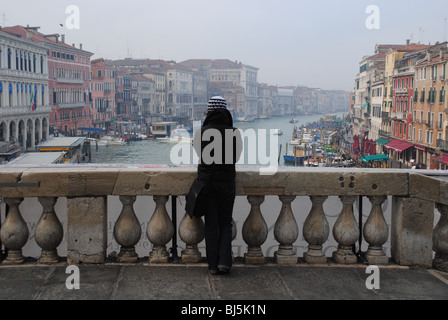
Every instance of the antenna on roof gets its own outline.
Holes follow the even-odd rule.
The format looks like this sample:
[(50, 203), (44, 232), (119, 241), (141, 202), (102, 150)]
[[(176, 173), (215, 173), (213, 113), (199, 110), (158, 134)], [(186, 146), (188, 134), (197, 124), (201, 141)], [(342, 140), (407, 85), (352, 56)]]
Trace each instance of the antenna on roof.
[(444, 21), (444, 41), (446, 41), (446, 30), (447, 20), (448, 20), (445, 16)]
[(129, 40), (127, 37), (127, 58), (131, 58), (129, 46)]
[(424, 31), (420, 26), (419, 31), (420, 36), (419, 43), (423, 43), (422, 38), (422, 34)]

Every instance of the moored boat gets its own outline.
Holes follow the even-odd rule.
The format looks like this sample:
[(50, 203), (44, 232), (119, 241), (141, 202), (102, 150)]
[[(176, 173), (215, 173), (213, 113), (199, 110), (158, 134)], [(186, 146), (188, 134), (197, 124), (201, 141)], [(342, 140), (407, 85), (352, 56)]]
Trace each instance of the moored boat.
[(86, 162), (90, 159), (91, 153), (91, 146), (90, 142), (84, 137), (55, 137), (51, 139), (40, 144), (36, 148), (36, 152), (64, 152), (64, 156), (61, 162), (66, 164), (73, 163), (71, 164)]

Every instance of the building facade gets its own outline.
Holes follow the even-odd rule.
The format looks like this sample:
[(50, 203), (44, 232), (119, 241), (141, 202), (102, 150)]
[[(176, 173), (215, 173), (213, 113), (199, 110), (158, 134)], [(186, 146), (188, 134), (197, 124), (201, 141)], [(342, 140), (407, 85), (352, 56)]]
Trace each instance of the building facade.
[(116, 82), (116, 69), (113, 67), (106, 64), (104, 59), (96, 59), (91, 61), (91, 77), (90, 90), (92, 99), (90, 113), (91, 123), (94, 128), (101, 128), (107, 130), (111, 129), (111, 125), (116, 118), (116, 104), (115, 100), (116, 88), (115, 90)]
[(172, 115), (178, 118), (187, 119), (193, 119), (193, 71), (181, 66), (176, 66), (167, 67), (166, 73), (167, 87), (166, 85), (167, 95), (167, 110), (169, 115)]
[(152, 117), (159, 118), (163, 116), (166, 112), (166, 75), (162, 72), (154, 70), (144, 70), (143, 75), (154, 82), (154, 101), (153, 106), (154, 104), (154, 109), (151, 114)]
[[(207, 77), (208, 82), (213, 83), (227, 83), (223, 86), (228, 87), (232, 85), (241, 87), (244, 91), (244, 110), (238, 107), (234, 110), (239, 116), (254, 115), (252, 116), (258, 115), (259, 110), (258, 105), (258, 84), (257, 80), (258, 76), (258, 68), (247, 65), (236, 61), (234, 62), (227, 59), (219, 59), (215, 60), (211, 59), (191, 59), (193, 60), (182, 61), (180, 64), (189, 68), (195, 72), (205, 73)], [(224, 96), (223, 92), (221, 95)]]
[(415, 83), (414, 104), (412, 130), (412, 139), (421, 146), (417, 155), (417, 162), (424, 164), (428, 169), (435, 169), (439, 168), (441, 151), (448, 151), (445, 144), (446, 140), (446, 110), (447, 112), (446, 94), (447, 82), (446, 84), (447, 54), (447, 42), (432, 46), (426, 50), (426, 56), (415, 64)]
[(132, 113), (134, 122), (140, 124), (151, 123), (151, 114), (154, 114), (155, 107), (154, 103), (155, 91), (155, 83), (150, 79), (140, 75), (133, 75), (132, 80)]
[(50, 114), (51, 108), (49, 102), (48, 58), (46, 48), (40, 44), (0, 31), (0, 141), (7, 142), (13, 142), (25, 149), (32, 148), (39, 143), (48, 139), (49, 135)]
[(52, 107), (50, 118), (50, 124), (51, 130), (62, 132), (66, 135), (77, 135), (79, 127), (91, 127), (90, 114), (90, 58), (93, 54), (89, 52), (82, 50), (82, 44), (78, 49), (74, 45), (69, 45), (65, 43), (65, 35), (54, 34), (46, 35), (39, 32), (40, 27), (31, 27), (15, 26), (3, 28), (6, 32), (14, 34), (22, 38), (41, 44), (47, 49), (48, 55), (48, 64), (50, 103)]
[(117, 120), (123, 121), (127, 121), (131, 120), (132, 116), (132, 77), (129, 70), (121, 69), (117, 70), (115, 89), (116, 87), (116, 94), (115, 98), (116, 102), (116, 110)]

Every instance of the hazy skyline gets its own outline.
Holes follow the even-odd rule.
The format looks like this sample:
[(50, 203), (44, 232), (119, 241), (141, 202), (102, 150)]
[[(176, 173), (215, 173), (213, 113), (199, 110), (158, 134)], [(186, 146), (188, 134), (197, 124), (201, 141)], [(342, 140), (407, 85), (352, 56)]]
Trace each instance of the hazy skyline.
[[(375, 44), (405, 44), (407, 39), (426, 44), (448, 40), (448, 1), (437, 0), (417, 1), (349, 0), (345, 1), (251, 0), (183, 0), (143, 1), (131, 0), (125, 1), (47, 0), (43, 2), (25, 0), (20, 2), (7, 2), (2, 4), (0, 24), (9, 26), (18, 25), (41, 26), (40, 32), (47, 34), (56, 33), (65, 34), (67, 44), (83, 44), (83, 49), (95, 53), (93, 58), (122, 59), (126, 57), (172, 60), (179, 62), (190, 59), (227, 59), (240, 62), (259, 68), (258, 82), (281, 86), (290, 85), (300, 85), (325, 89), (353, 90), (355, 77), (362, 57), (374, 54)], [(70, 15), (66, 13), (66, 8), (71, 5), (79, 7), (80, 29), (69, 30), (66, 22)], [(370, 5), (375, 5), (379, 10), (379, 29), (368, 29), (365, 24), (370, 15), (365, 9)]]

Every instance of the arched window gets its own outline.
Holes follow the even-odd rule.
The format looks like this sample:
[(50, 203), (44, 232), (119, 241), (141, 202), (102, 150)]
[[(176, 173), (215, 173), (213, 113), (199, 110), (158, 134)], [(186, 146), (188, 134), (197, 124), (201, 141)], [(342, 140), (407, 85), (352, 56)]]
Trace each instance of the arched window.
[(10, 48), (8, 48), (7, 55), (7, 59), (8, 69), (11, 69), (12, 68), (11, 63), (12, 63), (11, 59), (12, 53)]

